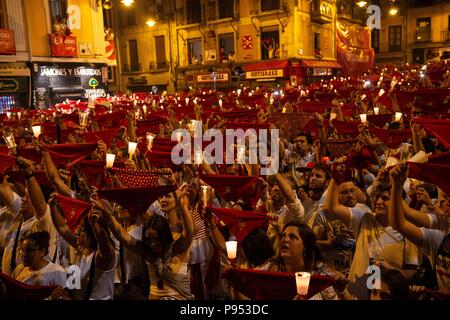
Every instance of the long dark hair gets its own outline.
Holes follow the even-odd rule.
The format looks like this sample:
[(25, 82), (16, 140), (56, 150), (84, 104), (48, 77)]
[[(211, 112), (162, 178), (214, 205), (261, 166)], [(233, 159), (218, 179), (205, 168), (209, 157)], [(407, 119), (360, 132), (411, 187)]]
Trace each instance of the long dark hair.
[(307, 225), (298, 221), (291, 221), (285, 224), (282, 231), (285, 232), (286, 228), (291, 226), (296, 227), (303, 242), (303, 254), (304, 264), (305, 270), (309, 270), (311, 271), (316, 269), (316, 263), (322, 260), (321, 254), (316, 244), (316, 237), (312, 229)]
[(393, 269), (381, 269), (381, 280), (387, 284), (389, 288), (391, 295), (392, 300), (410, 300), (409, 283), (408, 281), (399, 270)]
[(159, 241), (160, 241), (163, 248), (169, 247), (174, 241), (170, 227), (168, 221), (163, 217), (158, 214), (154, 214), (144, 226), (142, 230), (142, 238), (145, 245), (145, 234), (147, 229), (151, 228), (155, 230), (158, 236)]
[(256, 228), (245, 237), (241, 244), (245, 254), (249, 262), (253, 266), (258, 266), (262, 264), (269, 259), (274, 256), (275, 253), (272, 245), (270, 239), (269, 239), (265, 230), (261, 228)]

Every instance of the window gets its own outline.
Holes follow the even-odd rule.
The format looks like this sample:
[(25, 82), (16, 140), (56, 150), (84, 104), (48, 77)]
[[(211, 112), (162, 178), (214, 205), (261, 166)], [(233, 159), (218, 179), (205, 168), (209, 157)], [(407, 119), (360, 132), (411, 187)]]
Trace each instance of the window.
[(280, 0), (261, 0), (261, 11), (263, 12), (267, 11), (276, 10), (280, 9)]
[(218, 5), (219, 19), (230, 18), (234, 17), (234, 0), (218, 0)]
[(0, 28), (7, 29), (8, 27), (7, 17), (6, 6), (5, 0), (0, 0)]
[(271, 27), (273, 28), (263, 29), (261, 33), (261, 59), (263, 60), (268, 59), (279, 58), (280, 54), (279, 45), (279, 34), (278, 27)]
[(189, 50), (188, 52), (189, 64), (192, 65), (201, 64), (203, 61), (203, 55), (202, 44), (201, 39), (193, 39), (188, 41), (188, 46)]
[(371, 33), (371, 46), (377, 54), (379, 51), (379, 45), (380, 41), (379, 36), (380, 34), (379, 29), (373, 29)]
[(67, 12), (67, 0), (49, 0), (50, 14), (52, 18), (52, 19), (57, 16), (62, 17), (66, 17), (67, 15), (66, 10)]
[(187, 24), (201, 23), (201, 0), (186, 0), (186, 8), (187, 20)]
[(127, 7), (121, 12), (124, 12), (120, 15), (121, 19), (121, 25), (125, 27), (125, 26), (129, 26), (136, 25), (135, 8), (133, 7)]
[(224, 60), (228, 61), (228, 56), (232, 53), (234, 54), (235, 50), (234, 45), (234, 36), (233, 32), (228, 34), (223, 34), (219, 35), (219, 63), (223, 63), (223, 59)]
[(315, 52), (320, 51), (320, 34), (318, 33), (314, 33), (314, 50)]
[(421, 42), (431, 41), (431, 18), (429, 17), (426, 17), (422, 18), (417, 18), (416, 21), (416, 41)]
[(157, 69), (162, 69), (166, 67), (167, 65), (166, 57), (165, 44), (165, 37), (163, 36), (156, 36), (155, 38), (156, 58)]
[(401, 42), (402, 30), (402, 26), (389, 26), (389, 51), (392, 52), (396, 52), (401, 51)]
[(138, 55), (137, 40), (133, 39), (128, 41), (129, 55), (129, 59), (130, 71), (139, 71), (139, 62)]

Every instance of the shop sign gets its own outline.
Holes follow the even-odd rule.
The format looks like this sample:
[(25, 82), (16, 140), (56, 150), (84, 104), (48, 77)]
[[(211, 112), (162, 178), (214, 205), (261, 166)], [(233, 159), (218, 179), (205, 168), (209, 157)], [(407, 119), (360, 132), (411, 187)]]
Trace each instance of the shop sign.
[(14, 34), (12, 30), (4, 29), (0, 29), (0, 54), (7, 55), (12, 55), (16, 54), (15, 42), (14, 38)]
[[(201, 74), (197, 75), (197, 82), (199, 83), (203, 83), (214, 82), (214, 80), (211, 74)], [(227, 82), (229, 81), (229, 77), (228, 73), (222, 73), (218, 72), (217, 74), (216, 72), (216, 82)]]
[(284, 77), (284, 69), (273, 69), (271, 70), (249, 71), (246, 72), (246, 79), (256, 79), (273, 78), (277, 78)]
[(15, 92), (18, 90), (19, 86), (18, 82), (14, 79), (0, 79), (0, 92)]
[(76, 37), (72, 36), (58, 36), (52, 33), (50, 36), (51, 56), (56, 57), (77, 57), (77, 46)]

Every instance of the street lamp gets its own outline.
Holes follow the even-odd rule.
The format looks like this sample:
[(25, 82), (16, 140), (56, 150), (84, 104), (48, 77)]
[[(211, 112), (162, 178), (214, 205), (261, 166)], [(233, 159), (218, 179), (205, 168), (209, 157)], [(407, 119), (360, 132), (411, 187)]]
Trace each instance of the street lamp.
[(362, 8), (366, 6), (367, 4), (367, 2), (365, 1), (360, 1), (356, 3), (360, 8)]
[(389, 15), (390, 15), (392, 16), (397, 15), (398, 11), (398, 9), (394, 7), (389, 10)]
[(134, 0), (122, 0), (121, 2), (127, 7), (131, 6), (134, 2)]
[(156, 23), (155, 20), (151, 19), (148, 19), (146, 22), (146, 24), (150, 27), (154, 27)]

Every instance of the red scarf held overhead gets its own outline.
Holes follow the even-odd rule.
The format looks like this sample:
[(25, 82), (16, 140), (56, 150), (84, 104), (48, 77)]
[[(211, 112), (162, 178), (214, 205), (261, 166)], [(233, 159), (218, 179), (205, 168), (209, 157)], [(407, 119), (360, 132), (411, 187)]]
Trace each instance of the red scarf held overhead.
[(392, 114), (380, 114), (378, 115), (369, 115), (367, 116), (367, 120), (369, 123), (374, 125), (374, 126), (379, 128), (383, 128), (387, 122), (389, 122), (392, 118)]
[(224, 200), (229, 201), (238, 201), (240, 198), (253, 207), (255, 206), (260, 196), (256, 187), (258, 179), (257, 177), (244, 176), (222, 175), (203, 175), (201, 178), (208, 184), (212, 186), (220, 195)]
[[(36, 171), (35, 170), (34, 175), (39, 185), (47, 187), (52, 187), (52, 185), (48, 179), (46, 174), (45, 171)], [(5, 175), (7, 175), (17, 182), (22, 184), (25, 185), (25, 180), (21, 172), (19, 171), (12, 170), (9, 170), (5, 171)]]
[(140, 188), (128, 188), (106, 189), (99, 190), (98, 193), (99, 197), (115, 202), (120, 205), (131, 213), (131, 214), (138, 215), (144, 214), (151, 204), (157, 200), (162, 196), (171, 192), (173, 192), (178, 188), (172, 185), (170, 186), (159, 186)]
[(158, 181), (159, 177), (155, 170), (134, 170), (123, 168), (111, 168), (112, 171), (117, 177), (125, 188), (133, 188), (150, 187), (158, 185)]
[[(105, 174), (105, 170), (106, 162), (98, 160), (81, 160), (76, 164), (76, 168), (85, 176), (87, 181), (89, 185), (94, 186), (98, 189), (100, 189), (106, 186)], [(125, 166), (123, 161), (114, 161), (114, 167), (122, 168)]]
[(395, 130), (375, 128), (369, 128), (369, 130), (383, 142), (387, 147), (392, 148), (397, 148), (399, 145), (407, 140), (412, 137), (410, 129), (400, 130)]
[(86, 132), (84, 135), (85, 141), (88, 143), (94, 143), (100, 140), (101, 140), (108, 146), (110, 145), (117, 132), (121, 129), (115, 128), (112, 129), (99, 131), (91, 132)]
[(267, 214), (259, 212), (236, 210), (237, 209), (219, 208), (207, 208), (210, 210), (220, 218), (227, 225), (229, 229), (233, 234), (239, 242), (243, 241), (247, 236), (250, 233), (255, 229), (260, 227), (269, 220)]
[(147, 157), (151, 165), (158, 168), (172, 168), (172, 169), (176, 167), (172, 160), (172, 152), (151, 151), (146, 153), (146, 157)]
[(57, 195), (58, 199), (63, 210), (67, 225), (68, 225), (72, 232), (75, 232), (78, 226), (81, 222), (88, 214), (91, 208), (91, 204), (86, 202), (71, 198), (60, 195)]
[(269, 124), (265, 124), (250, 122), (228, 122), (223, 125), (227, 128), (225, 129), (232, 129), (237, 130), (235, 129), (240, 129), (244, 130), (253, 129), (258, 133), (258, 130), (261, 129), (269, 129)]
[(334, 158), (338, 158), (348, 154), (353, 151), (354, 147), (356, 144), (357, 140), (355, 139), (337, 139), (333, 140), (329, 139), (330, 140), (323, 140), (322, 139), (321, 144), (325, 146), (331, 153)]
[(450, 120), (442, 119), (417, 118), (416, 118), (413, 121), (419, 124), (424, 127), (426, 131), (435, 136), (444, 147), (446, 149), (450, 148)]
[(4, 175), (6, 170), (8, 170), (14, 166), (16, 161), (17, 160), (13, 157), (7, 154), (4, 154), (0, 153), (0, 174), (3, 175)]
[[(295, 274), (286, 272), (274, 272), (246, 269), (230, 269), (224, 272), (223, 277), (230, 282), (234, 289), (248, 297), (252, 300), (292, 300), (297, 294)], [(308, 292), (305, 298), (308, 299), (330, 286), (334, 284), (335, 280), (331, 276), (311, 275)]]
[(71, 161), (72, 165), (73, 165), (82, 160), (87, 158), (95, 151), (97, 147), (97, 143), (83, 143), (81, 144), (61, 144), (45, 145), (44, 149), (48, 151), (56, 164), (64, 165)]
[(43, 300), (49, 297), (52, 293), (58, 286), (47, 286), (31, 285), (20, 282), (9, 276), (1, 272), (0, 273), (0, 280), (4, 285), (6, 289), (6, 300), (32, 300), (36, 301)]
[(125, 111), (120, 110), (111, 113), (107, 113), (93, 117), (93, 121), (94, 119), (98, 124), (101, 129), (104, 130), (104, 129), (118, 127), (125, 122), (125, 126), (126, 125), (126, 121), (125, 119), (126, 115)]

